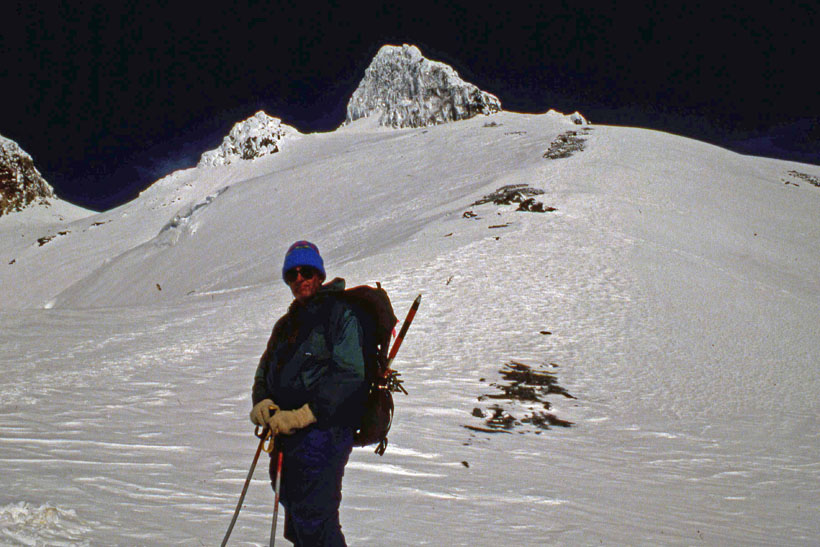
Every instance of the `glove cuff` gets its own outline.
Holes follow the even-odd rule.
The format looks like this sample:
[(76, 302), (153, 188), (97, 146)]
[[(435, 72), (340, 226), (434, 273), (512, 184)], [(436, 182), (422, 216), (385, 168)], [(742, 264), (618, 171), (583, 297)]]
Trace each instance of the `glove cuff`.
[(309, 405), (310, 404), (306, 404), (294, 411), (295, 415), (298, 417), (300, 424), (300, 428), (303, 428), (316, 422), (317, 420)]

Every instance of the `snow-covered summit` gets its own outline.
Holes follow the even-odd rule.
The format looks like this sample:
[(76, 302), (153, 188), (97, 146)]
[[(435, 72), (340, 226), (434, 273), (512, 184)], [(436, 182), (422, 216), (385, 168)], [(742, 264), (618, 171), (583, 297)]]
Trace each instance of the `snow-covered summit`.
[(197, 166), (212, 166), (229, 164), (239, 160), (249, 160), (280, 152), (282, 141), (300, 135), (299, 131), (288, 125), (281, 123), (281, 119), (267, 115), (264, 111), (259, 111), (253, 116), (234, 125), (229, 134), (224, 139), (219, 148), (203, 153)]
[(31, 156), (27, 153), (14, 141), (0, 135), (0, 216), (15, 211), (19, 211), (34, 203), (49, 205), (48, 199), (55, 197), (53, 189), (46, 181), (35, 167)]
[(488, 115), (502, 110), (499, 98), (461, 79), (456, 71), (448, 65), (424, 58), (417, 47), (405, 44), (401, 46), (386, 45), (381, 48), (365, 72), (364, 77), (348, 102), (346, 123), (369, 116), (377, 116), (380, 125), (396, 127), (421, 127), (469, 118), (482, 114)]
[(569, 115), (570, 120), (577, 125), (589, 125), (589, 121), (579, 112), (577, 111)]

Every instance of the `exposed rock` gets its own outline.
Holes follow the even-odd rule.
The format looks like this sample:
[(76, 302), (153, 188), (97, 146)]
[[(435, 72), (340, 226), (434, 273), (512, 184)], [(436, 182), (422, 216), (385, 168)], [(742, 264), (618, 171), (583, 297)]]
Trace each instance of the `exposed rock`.
[(37, 241), (39, 246), (42, 246), (54, 239), (57, 236), (53, 235), (49, 235), (47, 236), (39, 237)]
[(568, 121), (575, 125), (585, 126), (583, 131), (587, 131), (591, 130), (590, 123), (581, 113), (577, 111), (570, 114), (564, 114), (551, 108), (545, 115), (553, 118)]
[(471, 204), (476, 206), (491, 202), (497, 205), (508, 205), (514, 203), (521, 203), (532, 196), (544, 194), (544, 190), (529, 187), (525, 184), (515, 184), (511, 185), (506, 185), (501, 187), (494, 192)]
[(365, 72), (365, 76), (348, 102), (346, 123), (369, 116), (377, 116), (380, 125), (398, 128), (427, 126), (474, 117), (479, 114), (489, 115), (501, 110), (501, 102), (494, 95), (484, 92), (474, 85), (463, 81), (451, 66), (424, 58), (417, 47), (406, 44), (400, 47), (387, 45), (381, 48)]
[(224, 139), (219, 148), (203, 153), (197, 166), (209, 166), (226, 165), (241, 160), (251, 160), (275, 153), (281, 150), (282, 142), (301, 135), (295, 128), (281, 123), (281, 119), (269, 116), (264, 111), (259, 111), (253, 116), (235, 125)]
[(494, 192), (477, 201), (471, 205), (476, 206), (491, 202), (497, 205), (509, 205), (517, 202), (519, 205), (516, 211), (523, 212), (537, 212), (541, 213), (557, 211), (554, 207), (547, 207), (541, 202), (530, 196), (545, 194), (543, 190), (529, 187), (523, 184), (517, 184), (503, 186)]
[(516, 210), (520, 212), (536, 212), (538, 213), (553, 212), (557, 210), (556, 208), (548, 206), (544, 206), (543, 202), (537, 201), (533, 198), (529, 198), (521, 202)]
[(44, 245), (48, 243), (58, 237), (64, 236), (72, 232), (68, 230), (60, 231), (55, 234), (52, 234), (38, 238), (37, 240), (38, 246), (42, 247)]
[(35, 167), (31, 156), (21, 149), (15, 141), (0, 136), (0, 216), (16, 211), (20, 211), (31, 204), (51, 205), (48, 199), (55, 197), (53, 189), (46, 181)]
[(580, 152), (584, 150), (584, 145), (585, 139), (578, 135), (577, 131), (567, 131), (556, 138), (550, 145), (549, 149), (544, 153), (543, 157), (549, 159), (561, 159), (570, 157), (576, 152)]
[[(519, 205), (516, 211), (521, 212), (534, 212), (538, 213), (553, 212), (557, 210), (553, 207), (546, 206), (541, 202), (536, 200), (533, 196), (544, 194), (543, 190), (530, 187), (524, 184), (505, 185), (494, 192), (473, 203), (472, 206), (478, 206), (489, 203), (493, 203), (497, 205), (510, 205), (518, 202)], [(464, 218), (479, 218), (477, 214), (471, 210), (466, 212), (461, 216)], [(505, 227), (509, 224), (495, 226), (489, 228)]]
[[(573, 423), (562, 419), (550, 412), (551, 404), (546, 398), (549, 394), (557, 394), (569, 399), (576, 399), (569, 392), (558, 384), (556, 376), (553, 372), (545, 370), (534, 370), (529, 365), (512, 361), (499, 371), (506, 384), (491, 384), (502, 393), (483, 395), (478, 400), (490, 399), (503, 402), (504, 406), (498, 403), (491, 405), (486, 409), (492, 413), (488, 419), (486, 411), (476, 406), (471, 413), (473, 417), (484, 419), (485, 427), (465, 425), (469, 430), (493, 433), (513, 430), (526, 425), (533, 426), (536, 433), (540, 430), (550, 429), (550, 426), (571, 427)], [(514, 407), (517, 413), (524, 410), (525, 414), (520, 420), (510, 412)]]
[(788, 175), (803, 180), (816, 187), (820, 187), (820, 178), (804, 173), (793, 170), (789, 170)]

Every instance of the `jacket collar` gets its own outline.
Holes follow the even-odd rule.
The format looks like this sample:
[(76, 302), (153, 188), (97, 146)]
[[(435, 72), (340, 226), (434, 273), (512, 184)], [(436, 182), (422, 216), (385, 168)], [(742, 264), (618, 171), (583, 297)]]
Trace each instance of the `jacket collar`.
[(303, 304), (294, 299), (290, 306), (289, 310), (292, 312), (301, 309), (311, 309), (320, 304), (329, 296), (341, 293), (345, 288), (346, 284), (343, 278), (337, 277), (322, 285), (314, 296), (308, 300)]

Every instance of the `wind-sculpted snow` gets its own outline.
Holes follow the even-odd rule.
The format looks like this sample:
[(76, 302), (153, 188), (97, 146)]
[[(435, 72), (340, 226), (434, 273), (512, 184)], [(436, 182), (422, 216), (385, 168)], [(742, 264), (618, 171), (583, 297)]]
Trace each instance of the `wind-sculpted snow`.
[(18, 545), (91, 546), (90, 541), (81, 539), (91, 530), (88, 524), (81, 522), (75, 511), (61, 508), (48, 503), (39, 506), (26, 502), (17, 502), (0, 507), (0, 545)]
[(259, 111), (253, 116), (235, 125), (224, 139), (219, 148), (203, 153), (199, 162), (198, 166), (209, 166), (226, 165), (241, 160), (251, 160), (279, 152), (285, 139), (297, 137), (299, 133), (295, 128), (281, 123), (281, 119), (269, 116), (264, 111)]
[(49, 205), (49, 199), (55, 197), (53, 189), (45, 180), (36, 168), (30, 155), (21, 149), (17, 143), (0, 135), (0, 216), (15, 211), (19, 211), (34, 203)]
[(488, 115), (501, 110), (501, 104), (498, 98), (461, 79), (453, 68), (443, 63), (424, 58), (417, 47), (404, 44), (400, 47), (387, 45), (381, 48), (367, 69), (364, 77), (348, 103), (346, 123), (369, 116), (377, 117), (381, 125), (395, 127), (419, 127), (439, 124), (473, 117), (480, 114)]
[(197, 230), (197, 225), (194, 220), (195, 216), (200, 213), (218, 197), (229, 189), (225, 187), (215, 193), (208, 196), (203, 200), (187, 206), (174, 216), (160, 231), (155, 241), (159, 245), (163, 246), (176, 244), (183, 232), (193, 235)]

